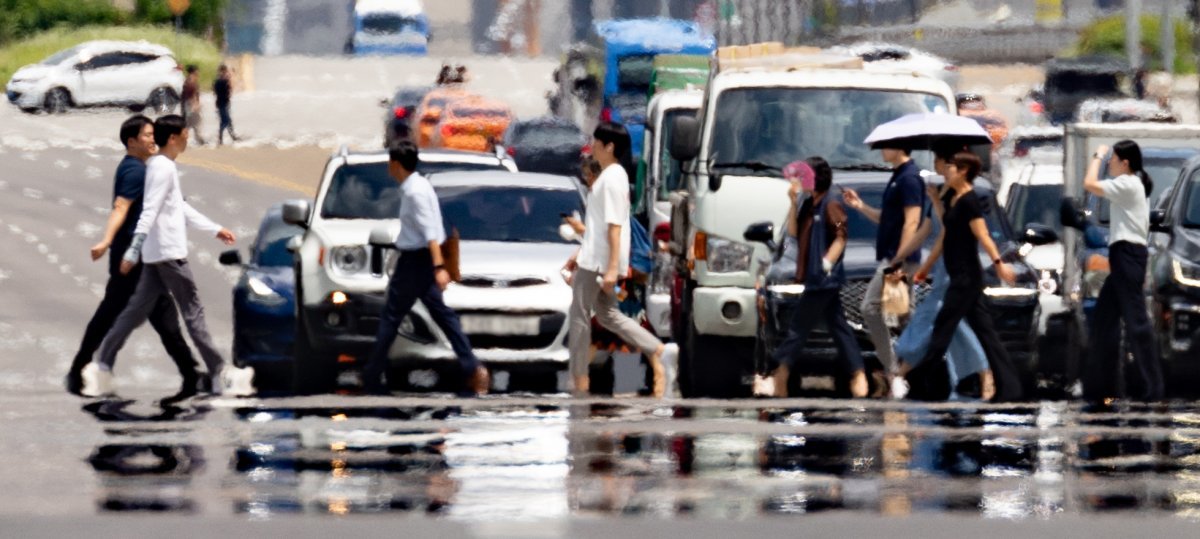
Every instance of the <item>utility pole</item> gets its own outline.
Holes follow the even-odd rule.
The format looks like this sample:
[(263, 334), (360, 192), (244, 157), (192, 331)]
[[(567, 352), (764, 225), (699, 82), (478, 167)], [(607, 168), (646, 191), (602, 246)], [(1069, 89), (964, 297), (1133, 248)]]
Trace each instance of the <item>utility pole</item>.
[[(1200, 74), (1200, 0), (1193, 0), (1193, 8), (1192, 12), (1193, 18), (1193, 51), (1196, 52), (1197, 70), (1198, 74)], [(1199, 85), (1197, 95), (1200, 100), (1200, 87)]]
[(1173, 75), (1175, 71), (1174, 67), (1176, 52), (1171, 3), (1169, 2), (1163, 2), (1160, 33), (1163, 70), (1167, 73)]
[(1125, 13), (1126, 17), (1125, 26), (1125, 45), (1130, 69), (1135, 71), (1142, 66), (1140, 39), (1141, 34), (1140, 19), (1142, 4), (1141, 0), (1126, 0), (1125, 5)]

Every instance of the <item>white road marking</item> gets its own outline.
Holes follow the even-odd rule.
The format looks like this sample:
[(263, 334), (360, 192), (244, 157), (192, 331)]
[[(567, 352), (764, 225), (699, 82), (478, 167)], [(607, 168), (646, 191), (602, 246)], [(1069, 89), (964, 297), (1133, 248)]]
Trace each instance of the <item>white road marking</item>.
[(103, 173), (102, 173), (101, 169), (95, 166), (87, 166), (84, 172), (86, 177), (90, 179), (96, 179), (101, 177)]
[(70, 168), (71, 162), (61, 159), (55, 161), (55, 166), (61, 169), (65, 170)]
[(25, 196), (32, 199), (39, 200), (44, 197), (44, 193), (38, 189), (28, 188), (23, 188), (22, 194)]

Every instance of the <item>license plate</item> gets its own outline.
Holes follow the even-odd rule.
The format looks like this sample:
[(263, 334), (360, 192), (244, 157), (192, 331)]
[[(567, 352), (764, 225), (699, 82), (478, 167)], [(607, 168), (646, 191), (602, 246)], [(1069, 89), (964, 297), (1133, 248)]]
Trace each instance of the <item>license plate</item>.
[(469, 334), (500, 335), (519, 335), (532, 336), (540, 333), (540, 319), (536, 316), (508, 316), (486, 315), (463, 315), (460, 320), (464, 333)]

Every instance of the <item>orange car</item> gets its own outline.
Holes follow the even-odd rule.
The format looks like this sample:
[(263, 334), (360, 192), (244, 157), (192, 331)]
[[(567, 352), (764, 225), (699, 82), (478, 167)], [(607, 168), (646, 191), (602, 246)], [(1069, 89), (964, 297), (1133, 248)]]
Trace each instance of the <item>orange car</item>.
[(963, 93), (956, 96), (960, 116), (971, 117), (986, 130), (993, 143), (993, 150), (998, 150), (1008, 135), (1009, 128), (1007, 120), (998, 112), (989, 108), (983, 96), (971, 93)]
[(414, 119), (418, 146), (422, 148), (429, 147), (433, 140), (436, 129), (447, 106), (455, 101), (473, 96), (474, 95), (460, 88), (454, 87), (440, 87), (432, 90), (425, 95), (417, 109)]
[(493, 151), (495, 142), (501, 140), (513, 118), (512, 111), (503, 103), (480, 97), (470, 97), (451, 102), (442, 114), (441, 121), (434, 133), (431, 146), (452, 149), (489, 152)]

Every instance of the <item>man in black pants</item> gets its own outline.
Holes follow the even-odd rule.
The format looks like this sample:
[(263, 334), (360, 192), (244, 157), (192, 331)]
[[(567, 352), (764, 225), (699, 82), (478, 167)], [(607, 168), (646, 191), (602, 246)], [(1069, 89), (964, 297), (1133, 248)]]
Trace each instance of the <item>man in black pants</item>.
[[(145, 160), (156, 152), (152, 122), (144, 115), (136, 115), (125, 121), (120, 128), (120, 138), (128, 152), (119, 165), (115, 176), (113, 205), (103, 239), (90, 249), (92, 260), (98, 260), (111, 248), (109, 263), (109, 278), (103, 298), (87, 327), (79, 349), (67, 374), (65, 384), (68, 392), (81, 395), (84, 389), (83, 372), (116, 319), (128, 303), (136, 289), (142, 268), (139, 264), (128, 274), (122, 274), (119, 270), (122, 255), (131, 243), (135, 226), (141, 211), (146, 168)], [(149, 319), (183, 377), (183, 392), (196, 390), (197, 377), (194, 358), (182, 334), (176, 307), (167, 295), (158, 298)], [(102, 380), (98, 387), (88, 388), (88, 394), (104, 394), (110, 390)], [(106, 381), (111, 374), (97, 371), (96, 375)]]
[(468, 340), (462, 330), (458, 315), (444, 303), (442, 292), (450, 284), (450, 276), (445, 266), (441, 246), (446, 237), (439, 201), (431, 183), (417, 172), (418, 149), (411, 141), (398, 141), (389, 151), (388, 173), (400, 184), (401, 202), (399, 215), (401, 228), (395, 243), (400, 255), (387, 287), (386, 299), (373, 349), (363, 370), (364, 388), (369, 393), (386, 393), (386, 386), (382, 379), (388, 363), (388, 353), (397, 336), (397, 331), (404, 317), (408, 315), (416, 301), (420, 299), (434, 321), (447, 337), (460, 365), (464, 393), (478, 394), (487, 391), (487, 373), (475, 356)]

